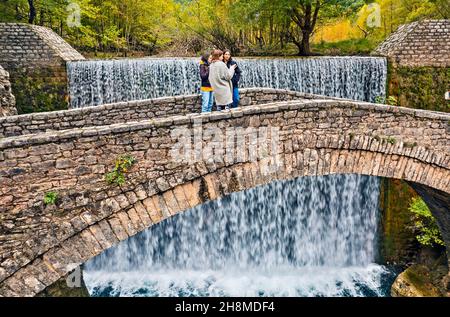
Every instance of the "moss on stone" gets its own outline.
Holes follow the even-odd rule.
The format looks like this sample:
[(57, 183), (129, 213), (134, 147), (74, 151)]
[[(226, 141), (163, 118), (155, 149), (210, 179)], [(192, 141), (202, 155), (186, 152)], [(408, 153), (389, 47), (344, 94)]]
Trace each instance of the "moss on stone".
[(448, 90), (450, 86), (450, 68), (428, 67), (395, 67), (390, 65), (388, 69), (388, 95), (396, 97), (400, 106), (412, 108), (423, 109), (445, 112), (450, 112), (450, 103), (445, 100), (445, 94)]
[(42, 112), (68, 109), (68, 99), (67, 80), (66, 73), (61, 73), (60, 69), (45, 68), (31, 71), (27, 70), (20, 71), (16, 70), (11, 77), (11, 83), (13, 92), (16, 98), (16, 106), (19, 114), (23, 114), (37, 112)]
[(393, 285), (391, 291), (391, 295), (394, 297), (440, 297), (444, 295), (439, 288), (435, 286), (434, 277), (435, 273), (432, 272), (427, 266), (423, 265), (416, 264), (411, 266), (398, 276)]
[(198, 195), (202, 202), (206, 202), (210, 200), (210, 196), (208, 190), (208, 186), (203, 176), (201, 179), (200, 177), (200, 183)]
[(382, 182), (380, 204), (382, 212), (381, 223), (382, 233), (380, 246), (382, 261), (387, 263), (405, 266), (413, 261), (420, 246), (418, 244), (415, 237), (415, 233), (413, 229), (414, 225), (414, 221), (408, 209), (411, 198), (417, 196), (413, 189), (404, 181), (393, 179), (383, 179)]

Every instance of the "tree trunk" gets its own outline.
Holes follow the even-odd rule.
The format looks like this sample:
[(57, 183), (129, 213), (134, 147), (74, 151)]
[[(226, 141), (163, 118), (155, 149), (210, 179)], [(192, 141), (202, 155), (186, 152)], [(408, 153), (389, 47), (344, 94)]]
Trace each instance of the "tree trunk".
[(34, 1), (32, 0), (28, 0), (29, 8), (29, 16), (28, 23), (33, 24), (36, 17), (36, 9), (34, 5)]
[(302, 32), (302, 39), (300, 47), (299, 54), (301, 56), (307, 56), (311, 55), (310, 46), (310, 42), (311, 32), (308, 30), (306, 30)]

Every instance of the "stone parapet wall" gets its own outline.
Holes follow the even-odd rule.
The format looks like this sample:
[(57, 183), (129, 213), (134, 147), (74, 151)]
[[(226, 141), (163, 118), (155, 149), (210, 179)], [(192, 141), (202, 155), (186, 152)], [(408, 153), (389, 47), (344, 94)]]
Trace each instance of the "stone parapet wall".
[[(0, 119), (0, 137), (6, 137), (60, 130), (93, 126), (98, 126), (152, 119), (177, 115), (183, 115), (201, 112), (201, 99), (200, 95), (188, 95), (190, 96), (170, 97), (166, 97), (146, 100), (116, 103), (93, 107), (60, 111), (41, 113), (36, 113)], [(311, 98), (318, 99), (327, 97), (311, 95), (287, 90), (262, 88), (240, 89), (241, 99), (241, 106), (246, 106), (271, 102), (291, 100), (301, 98)]]
[(392, 62), (400, 66), (419, 67), (425, 66), (438, 67), (450, 67), (450, 20), (425, 20), (407, 24), (402, 26), (375, 50), (374, 54), (389, 57)]
[(10, 116), (17, 115), (17, 111), (15, 107), (15, 98), (12, 92), (9, 76), (8, 72), (6, 71), (0, 66), (0, 117)]

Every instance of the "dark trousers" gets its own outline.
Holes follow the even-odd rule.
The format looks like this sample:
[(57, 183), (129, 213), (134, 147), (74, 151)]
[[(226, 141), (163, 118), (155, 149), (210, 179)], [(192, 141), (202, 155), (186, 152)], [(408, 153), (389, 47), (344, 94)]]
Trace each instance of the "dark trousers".
[(227, 110), (233, 108), (233, 104), (228, 104), (230, 105), (217, 105), (217, 109), (218, 111)]

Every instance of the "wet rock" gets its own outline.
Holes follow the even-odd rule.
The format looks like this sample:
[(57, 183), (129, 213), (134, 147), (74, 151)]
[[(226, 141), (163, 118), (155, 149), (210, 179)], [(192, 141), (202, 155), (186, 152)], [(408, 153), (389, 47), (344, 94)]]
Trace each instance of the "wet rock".
[(90, 297), (89, 292), (84, 282), (82, 270), (80, 270), (81, 274), (81, 287), (69, 287), (66, 280), (67, 276), (63, 277), (53, 284), (37, 295), (37, 297)]
[(435, 282), (442, 280), (442, 276), (446, 276), (446, 270), (445, 266), (440, 266), (435, 270), (431, 270), (425, 265), (416, 264), (411, 266), (399, 275), (395, 281), (391, 289), (391, 297), (441, 297), (446, 296), (442, 289), (443, 284)]

